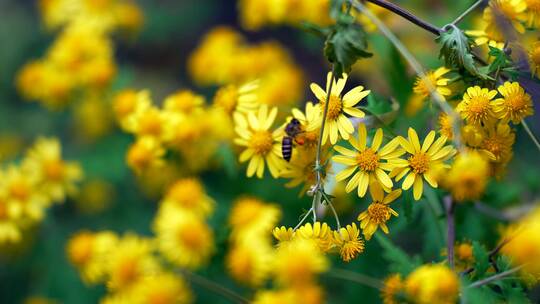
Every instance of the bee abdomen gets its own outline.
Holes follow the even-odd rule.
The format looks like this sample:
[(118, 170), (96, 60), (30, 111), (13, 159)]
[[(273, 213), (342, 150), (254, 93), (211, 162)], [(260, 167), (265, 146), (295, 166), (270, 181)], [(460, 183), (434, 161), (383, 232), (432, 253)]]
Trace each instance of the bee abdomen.
[(284, 158), (287, 162), (290, 161), (292, 154), (292, 138), (287, 136), (283, 138), (282, 143), (282, 152), (283, 160)]

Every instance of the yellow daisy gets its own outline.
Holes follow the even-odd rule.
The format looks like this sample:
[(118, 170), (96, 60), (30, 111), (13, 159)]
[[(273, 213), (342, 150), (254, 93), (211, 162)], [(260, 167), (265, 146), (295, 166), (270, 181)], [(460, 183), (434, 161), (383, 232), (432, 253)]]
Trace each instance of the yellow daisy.
[(525, 33), (525, 28), (522, 23), (527, 19), (526, 11), (527, 5), (524, 0), (491, 0), (485, 9), (483, 15), (483, 19), (486, 23), (485, 31), (489, 36), (494, 37), (494, 40), (499, 41), (505, 41), (504, 31), (501, 27), (501, 22), (500, 18), (503, 18), (510, 22), (510, 23), (517, 32), (521, 33)]
[[(353, 117), (361, 118), (365, 116), (364, 112), (354, 107), (357, 104), (371, 92), (368, 90), (364, 90), (364, 86), (357, 86), (351, 90), (342, 97), (341, 94), (345, 86), (347, 75), (343, 74), (342, 78), (333, 82), (332, 89), (330, 95), (328, 109), (322, 142), (325, 144), (329, 137), (331, 145), (337, 142), (339, 135), (345, 140), (349, 139), (350, 134), (354, 133), (354, 127), (347, 114)], [(312, 91), (319, 101), (320, 109), (320, 113), (323, 113), (327, 97), (328, 91), (330, 85), (332, 73), (328, 73), (327, 77), (326, 90), (324, 90), (318, 85), (313, 82), (310, 86)]]
[(253, 238), (248, 242), (243, 242), (232, 247), (229, 251), (225, 258), (225, 265), (229, 274), (237, 281), (251, 287), (259, 287), (265, 282), (269, 275), (271, 270), (271, 266), (274, 256), (273, 248), (263, 240), (257, 238)]
[(502, 163), (506, 163), (510, 161), (512, 157), (512, 147), (515, 141), (515, 135), (509, 125), (504, 123), (499, 123), (496, 125), (485, 128), (482, 141), (480, 145), (480, 149), (486, 150), (492, 154), (497, 162)]
[(7, 201), (5, 196), (0, 192), (0, 245), (8, 243), (16, 243), (20, 241), (22, 236), (20, 228), (17, 224), (15, 219), (9, 214), (9, 209)]
[(538, 77), (538, 73), (540, 72), (540, 41), (536, 41), (536, 42), (532, 44), (531, 48), (529, 50), (528, 55), (531, 68), (531, 72)]
[(452, 70), (445, 67), (441, 67), (433, 71), (429, 71), (425, 73), (425, 77), (423, 78), (418, 77), (414, 83), (413, 92), (418, 95), (424, 98), (428, 98), (432, 89), (436, 90), (438, 93), (444, 97), (450, 96), (452, 93), (451, 89), (448, 86), (450, 79), (445, 77), (444, 76)]
[(257, 110), (258, 105), (257, 89), (259, 85), (259, 81), (251, 81), (239, 87), (235, 85), (231, 84), (221, 87), (215, 94), (213, 100), (213, 106), (222, 109), (231, 117), (235, 111), (246, 113)]
[(272, 233), (274, 237), (278, 242), (278, 246), (285, 243), (290, 241), (294, 238), (295, 234), (295, 232), (293, 228), (282, 226), (280, 227), (275, 227), (272, 232)]
[(31, 220), (39, 220), (43, 218), (45, 207), (51, 204), (47, 196), (38, 190), (38, 180), (20, 168), (15, 166), (10, 166), (5, 173), (0, 176), (0, 192), (5, 198), (7, 204), (9, 215), (15, 218), (27, 218)]
[(276, 179), (279, 175), (280, 171), (284, 169), (285, 162), (281, 157), (280, 129), (273, 132), (269, 130), (274, 122), (277, 114), (277, 108), (273, 108), (269, 111), (267, 105), (262, 105), (257, 112), (249, 112), (246, 116), (236, 111), (234, 115), (235, 130), (239, 137), (234, 140), (235, 143), (246, 148), (239, 156), (240, 162), (245, 162), (249, 160), (246, 174), (249, 178), (256, 174), (258, 178), (262, 178), (266, 162), (271, 175)]
[(463, 100), (457, 105), (456, 110), (460, 113), (461, 117), (467, 121), (467, 123), (474, 125), (486, 125), (493, 124), (497, 118), (494, 109), (495, 101), (492, 100), (497, 94), (497, 90), (491, 90), (477, 86), (473, 87), (469, 87), (463, 97)]
[(298, 229), (295, 233), (295, 238), (299, 238), (308, 239), (315, 241), (321, 251), (325, 252), (331, 249), (332, 243), (332, 230), (327, 223), (314, 222), (314, 224), (308, 223), (298, 228)]
[(384, 233), (388, 234), (389, 232), (386, 222), (390, 219), (392, 215), (397, 216), (399, 214), (388, 205), (396, 200), (401, 194), (401, 189), (395, 190), (391, 192), (385, 197), (382, 189), (378, 186), (371, 186), (370, 191), (373, 201), (369, 206), (367, 210), (359, 214), (358, 219), (360, 222), (360, 226), (365, 239), (370, 240), (372, 236), (380, 226)]
[[(300, 196), (301, 196), (308, 191), (310, 187), (316, 183), (317, 175), (315, 169), (316, 153), (317, 153), (316, 149), (305, 148), (297, 146), (290, 161), (285, 164), (285, 168), (280, 172), (280, 177), (291, 179), (284, 185), (290, 189), (296, 187), (302, 183), (303, 185), (300, 191)], [(324, 166), (324, 169), (321, 175), (323, 182), (327, 175), (331, 173), (331, 162), (327, 162), (329, 151), (323, 151), (321, 158), (321, 162)]]
[(405, 150), (399, 148), (399, 141), (395, 139), (386, 144), (384, 147), (380, 148), (383, 138), (383, 132), (381, 128), (377, 130), (372, 142), (371, 147), (367, 148), (367, 131), (364, 124), (360, 124), (358, 130), (358, 139), (351, 137), (348, 142), (354, 147), (355, 151), (339, 146), (333, 148), (342, 155), (337, 155), (332, 158), (335, 162), (342, 163), (348, 167), (336, 174), (336, 181), (342, 181), (353, 175), (347, 184), (346, 191), (350, 192), (356, 187), (359, 198), (365, 196), (369, 183), (376, 182), (382, 186), (388, 193), (393, 186), (393, 182), (385, 171), (390, 171), (395, 168), (394, 161), (404, 154)]
[(169, 187), (164, 198), (161, 202), (161, 208), (177, 208), (194, 213), (201, 216), (205, 217), (212, 213), (215, 205), (215, 201), (205, 193), (204, 187), (198, 179), (192, 178), (185, 178), (176, 181)]
[(383, 287), (381, 290), (381, 297), (383, 301), (383, 304), (397, 304), (401, 302), (397, 298), (398, 294), (402, 292), (404, 287), (403, 281), (400, 274), (393, 274), (386, 278), (383, 283)]
[(340, 254), (343, 261), (348, 262), (355, 258), (356, 256), (364, 251), (364, 241), (359, 237), (360, 232), (357, 227), (355, 223), (352, 224), (340, 229), (339, 231), (334, 231), (334, 239), (335, 244), (339, 249)]
[(523, 119), (528, 116), (533, 115), (533, 106), (531, 96), (525, 92), (518, 82), (505, 82), (504, 84), (498, 87), (498, 90), (503, 97), (494, 101), (494, 113), (504, 122), (512, 121), (512, 123), (517, 124)]
[(192, 303), (193, 296), (188, 286), (181, 277), (177, 274), (167, 272), (163, 272), (155, 275), (145, 277), (133, 288), (132, 293), (131, 303), (136, 304), (183, 304)]
[(158, 141), (153, 138), (149, 137), (143, 137), (138, 139), (135, 143), (130, 146), (126, 155), (126, 161), (129, 167), (133, 170), (138, 174), (140, 174), (150, 168), (162, 166), (164, 163), (163, 157), (165, 153), (165, 150)]
[(409, 128), (408, 133), (408, 140), (402, 137), (398, 137), (401, 145), (410, 155), (407, 159), (398, 159), (390, 161), (397, 167), (391, 172), (390, 176), (396, 178), (397, 182), (407, 175), (402, 184), (402, 189), (407, 190), (413, 186), (413, 194), (415, 200), (419, 200), (423, 192), (423, 180), (426, 180), (433, 188), (437, 188), (438, 184), (434, 173), (438, 168), (436, 167), (443, 166), (444, 161), (452, 157), (457, 151), (450, 145), (444, 146), (447, 140), (446, 136), (442, 136), (435, 140), (435, 131), (431, 131), (426, 137), (421, 145), (415, 129)]
[(478, 152), (474, 151), (468, 151), (458, 155), (444, 179), (443, 186), (448, 189), (456, 201), (460, 202), (470, 200), (478, 199), (483, 195), (489, 176), (489, 164), (487, 158)]
[(316, 148), (318, 144), (318, 140), (322, 121), (322, 117), (321, 112), (318, 106), (313, 104), (312, 102), (307, 102), (305, 108), (305, 113), (296, 108), (292, 110), (293, 117), (297, 119), (300, 123), (302, 127), (302, 132), (296, 136), (297, 139), (302, 142), (302, 147), (309, 148)]

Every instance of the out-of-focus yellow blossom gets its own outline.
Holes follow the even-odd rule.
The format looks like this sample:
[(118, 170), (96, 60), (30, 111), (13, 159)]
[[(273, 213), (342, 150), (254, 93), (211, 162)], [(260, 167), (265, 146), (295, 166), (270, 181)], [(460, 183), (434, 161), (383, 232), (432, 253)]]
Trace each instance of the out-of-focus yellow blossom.
[(333, 232), (327, 223), (315, 222), (314, 224), (308, 223), (298, 228), (294, 235), (295, 239), (298, 238), (312, 240), (314, 241), (322, 252), (326, 252), (330, 250), (333, 244), (332, 242)]
[[(350, 136), (354, 131), (354, 127), (347, 114), (353, 117), (361, 118), (365, 116), (364, 112), (354, 107), (371, 92), (368, 90), (364, 90), (364, 86), (357, 86), (349, 91), (342, 98), (341, 94), (344, 88), (348, 76), (344, 73), (341, 78), (333, 81), (332, 88), (329, 99), (328, 109), (323, 137), (323, 145), (329, 138), (330, 144), (335, 144), (340, 134), (343, 139), (348, 140)], [(325, 107), (328, 92), (332, 78), (332, 74), (330, 71), (327, 75), (326, 91), (317, 84), (313, 82), (310, 86), (311, 90), (319, 101), (321, 117)]]
[(418, 95), (423, 97), (424, 99), (429, 97), (432, 90), (434, 90), (438, 93), (445, 98), (452, 94), (452, 90), (448, 87), (450, 80), (444, 76), (449, 73), (451, 70), (445, 67), (441, 67), (433, 71), (429, 71), (425, 73), (425, 77), (423, 78), (418, 77), (414, 83), (413, 92)]
[(232, 246), (225, 259), (225, 263), (228, 271), (233, 278), (239, 282), (249, 286), (256, 287), (261, 286), (270, 275), (271, 265), (274, 258), (274, 253), (271, 246), (264, 241), (256, 238), (253, 238), (248, 241), (241, 242)]
[(160, 266), (157, 260), (152, 254), (153, 246), (150, 239), (143, 238), (130, 234), (123, 237), (115, 244), (105, 260), (106, 265), (107, 287), (112, 291), (124, 290), (123, 291), (129, 290), (135, 286), (146, 276), (155, 274), (160, 272)]
[(79, 211), (85, 214), (96, 214), (101, 212), (108, 208), (114, 200), (116, 196), (114, 185), (102, 179), (92, 179), (87, 181), (83, 182), (76, 196), (76, 206)]
[(171, 138), (172, 132), (170, 113), (163, 111), (155, 106), (151, 106), (147, 108), (139, 108), (139, 110), (133, 114), (131, 124), (131, 131), (140, 138), (150, 138), (158, 142), (162, 142)]
[(163, 208), (154, 219), (154, 230), (156, 233), (156, 242), (159, 250), (168, 260), (176, 265), (190, 269), (197, 269), (206, 263), (214, 251), (214, 237), (211, 229), (202, 218), (190, 212), (177, 209), (169, 209), (165, 212)]
[(515, 135), (510, 126), (504, 123), (498, 123), (497, 125), (485, 128), (485, 130), (480, 148), (485, 150), (491, 153), (495, 157), (495, 161), (500, 164), (507, 164), (512, 158), (513, 154), (512, 147), (515, 141)]
[(6, 199), (5, 194), (0, 193), (0, 244), (6, 244), (16, 243), (21, 240), (21, 228), (18, 226), (15, 218), (9, 214), (9, 209), (8, 203)]
[(235, 124), (235, 130), (238, 135), (234, 142), (238, 145), (246, 148), (239, 156), (240, 162), (245, 162), (249, 160), (246, 175), (250, 177), (256, 174), (258, 178), (262, 178), (264, 173), (265, 163), (267, 164), (271, 175), (276, 179), (279, 175), (280, 171), (284, 169), (284, 161), (281, 157), (281, 143), (278, 141), (280, 137), (279, 129), (273, 132), (270, 130), (277, 115), (277, 108), (272, 108), (269, 112), (267, 105), (262, 105), (257, 112), (251, 112), (244, 116), (237, 111), (234, 116)]
[(502, 242), (507, 242), (501, 249), (501, 253), (509, 257), (513, 265), (517, 267), (522, 266), (520, 272), (525, 279), (530, 282), (537, 283), (540, 279), (540, 238), (538, 234), (540, 227), (540, 210), (537, 208), (515, 223), (508, 226), (501, 235)]
[(390, 207), (388, 205), (398, 198), (401, 194), (401, 189), (394, 190), (385, 197), (383, 189), (377, 185), (372, 185), (370, 188), (370, 192), (373, 202), (368, 207), (368, 209), (359, 214), (357, 219), (361, 222), (360, 226), (365, 239), (370, 240), (372, 236), (380, 226), (384, 233), (388, 234), (389, 232), (386, 222), (390, 219), (392, 215), (398, 216), (398, 213)]
[(104, 281), (107, 270), (108, 255), (113, 251), (118, 241), (117, 236), (111, 232), (105, 231), (97, 233), (93, 233), (86, 231), (81, 231), (71, 237), (66, 246), (66, 253), (69, 260), (77, 269), (79, 271), (83, 281), (89, 284), (94, 284)]
[(235, 111), (246, 113), (256, 110), (258, 106), (257, 95), (257, 89), (259, 85), (259, 81), (251, 81), (239, 87), (233, 84), (222, 86), (215, 94), (213, 100), (213, 106), (214, 106), (223, 110), (231, 117)]
[(284, 244), (278, 248), (272, 266), (272, 270), (279, 285), (286, 286), (294, 286), (303, 285), (311, 283), (315, 280), (315, 275), (319, 274), (327, 270), (329, 266), (329, 262), (322, 252), (319, 251), (315, 241), (299, 238)]
[(335, 244), (339, 249), (340, 254), (343, 261), (348, 262), (355, 258), (364, 251), (364, 241), (359, 237), (360, 232), (357, 227), (355, 223), (352, 224), (340, 229), (339, 231), (334, 231), (334, 236), (333, 240)]
[(447, 114), (443, 112), (441, 112), (438, 119), (438, 124), (440, 129), (439, 131), (442, 136), (444, 136), (450, 140), (454, 139), (453, 138), (454, 126), (452, 117)]
[(72, 162), (67, 162), (62, 159), (60, 142), (54, 138), (39, 138), (28, 152), (23, 164), (29, 175), (35, 175), (35, 180), (41, 181), (38, 190), (50, 198), (46, 201), (63, 202), (67, 194), (74, 194), (76, 189), (75, 183), (81, 180), (83, 173), (78, 163)]
[(50, 204), (48, 197), (38, 189), (39, 181), (36, 175), (30, 175), (21, 168), (11, 164), (0, 176), (0, 192), (5, 198), (7, 205), (9, 215), (18, 219), (27, 218), (33, 221), (40, 220), (43, 218), (45, 207)]
[(215, 203), (213, 199), (206, 194), (202, 184), (198, 179), (192, 178), (185, 178), (176, 181), (170, 186), (161, 202), (161, 208), (167, 209), (170, 208), (177, 208), (181, 210), (188, 211), (201, 216), (205, 217), (212, 213)]
[(92, 142), (110, 133), (113, 127), (114, 123), (110, 107), (104, 97), (99, 94), (91, 94), (85, 98), (74, 108), (73, 121), (75, 125), (77, 136), (81, 137), (84, 141)]
[(436, 133), (433, 131), (429, 132), (421, 145), (415, 129), (409, 128), (408, 133), (408, 139), (398, 136), (400, 144), (410, 156), (406, 159), (395, 159), (388, 162), (395, 166), (390, 175), (398, 181), (405, 177), (402, 186), (402, 190), (408, 190), (412, 185), (414, 199), (418, 200), (422, 197), (424, 181), (425, 179), (432, 188), (438, 188), (438, 183), (433, 174), (433, 170), (440, 166), (444, 166), (444, 162), (452, 157), (457, 151), (450, 145), (444, 146), (447, 140), (446, 136), (441, 136), (435, 140)]
[(275, 290), (264, 290), (258, 291), (255, 295), (254, 304), (275, 304), (273, 303), (288, 304), (302, 303), (309, 304), (320, 304), (325, 303), (323, 289), (319, 286), (312, 283), (301, 285), (302, 286), (296, 286)]
[(229, 214), (229, 219), (228, 221), (232, 229), (231, 238), (236, 239), (243, 239), (248, 238), (253, 235), (260, 235), (269, 234), (278, 221), (281, 216), (281, 212), (277, 205), (266, 203), (256, 198), (250, 197), (242, 197), (235, 201)]
[(193, 296), (187, 285), (179, 275), (168, 272), (162, 272), (155, 275), (147, 276), (141, 279), (132, 290), (131, 301), (130, 303), (137, 304), (185, 304), (193, 302)]
[(406, 104), (405, 110), (405, 114), (410, 117), (415, 115), (423, 108), (425, 99), (423, 96), (416, 94), (411, 94)]
[(159, 142), (152, 138), (148, 137), (144, 137), (137, 140), (129, 149), (126, 156), (126, 161), (129, 167), (134, 170), (138, 175), (149, 169), (153, 167), (162, 166), (164, 163), (162, 158), (166, 152)]
[(405, 281), (405, 290), (408, 296), (414, 303), (423, 304), (454, 304), (458, 296), (460, 285), (458, 275), (445, 266), (435, 264), (433, 265), (424, 265), (418, 268), (407, 277)]
[(527, 19), (526, 11), (527, 5), (524, 0), (494, 0), (489, 2), (489, 5), (484, 10), (483, 19), (486, 23), (485, 32), (497, 41), (505, 41), (505, 29), (501, 28), (503, 24), (508, 22), (514, 29), (520, 33), (525, 33), (525, 28), (522, 23)]
[(282, 227), (275, 227), (272, 232), (272, 233), (274, 237), (278, 242), (277, 246), (279, 246), (284, 243), (291, 241), (294, 237), (295, 236), (295, 232), (292, 228), (288, 228), (284, 226), (280, 226)]
[(502, 38), (500, 36), (498, 33), (489, 32), (489, 33), (484, 30), (486, 27), (486, 23), (483, 19), (479, 19), (476, 26), (474, 30), (468, 30), (464, 32), (473, 39), (476, 46), (482, 46), (486, 45), (490, 47), (494, 47), (502, 50), (504, 47), (504, 40), (497, 40)]
[(464, 271), (468, 269), (474, 265), (475, 258), (473, 252), (473, 245), (469, 242), (463, 242), (459, 243), (456, 243), (455, 248), (455, 267), (457, 271)]
[(469, 87), (463, 96), (463, 100), (457, 105), (456, 110), (460, 113), (461, 117), (467, 121), (467, 123), (474, 125), (489, 125), (494, 123), (497, 119), (494, 109), (495, 104), (499, 100), (492, 100), (497, 94), (497, 90), (491, 90), (477, 86), (474, 87)]
[[(291, 188), (303, 184), (303, 185), (300, 191), (300, 196), (306, 193), (312, 185), (316, 184), (316, 173), (314, 169), (315, 167), (316, 155), (317, 151), (313, 148), (296, 146), (295, 151), (293, 151), (293, 155), (290, 161), (285, 164), (285, 168), (280, 172), (280, 177), (292, 179), (284, 185)], [(327, 175), (331, 173), (331, 162), (327, 161), (329, 153), (322, 152), (320, 162), (323, 164), (324, 170), (321, 174), (322, 180), (324, 181)]]
[(394, 139), (380, 149), (383, 139), (383, 130), (378, 128), (372, 142), (371, 147), (367, 148), (367, 131), (364, 124), (360, 124), (358, 130), (358, 139), (351, 137), (348, 142), (354, 147), (355, 151), (346, 148), (341, 146), (334, 146), (334, 149), (341, 154), (331, 158), (336, 162), (341, 163), (347, 166), (344, 170), (336, 174), (336, 181), (343, 181), (352, 175), (345, 189), (348, 193), (357, 187), (358, 196), (362, 198), (366, 194), (369, 184), (377, 183), (388, 193), (393, 185), (393, 182), (385, 171), (391, 171), (396, 168), (395, 163), (402, 154), (406, 153), (404, 149), (399, 148), (399, 141)]
[(456, 158), (451, 168), (445, 178), (443, 183), (444, 187), (448, 189), (452, 195), (458, 202), (477, 199), (483, 194), (486, 186), (489, 175), (489, 164), (485, 157), (478, 152), (474, 151), (467, 151), (467, 152), (459, 154)]
[(538, 42), (533, 43), (528, 52), (529, 62), (531, 66), (531, 71), (533, 75), (539, 76), (540, 68), (540, 41), (536, 41)]
[(117, 121), (122, 128), (127, 131), (132, 131), (134, 127), (135, 121), (133, 121), (134, 114), (144, 110), (150, 108), (152, 102), (150, 98), (150, 93), (145, 90), (139, 92), (130, 89), (126, 89), (121, 91), (116, 94), (113, 100), (113, 110)]
[(402, 279), (400, 274), (393, 274), (384, 280), (383, 287), (381, 290), (381, 297), (383, 301), (383, 304), (396, 304), (400, 303), (398, 298), (396, 299), (398, 295), (402, 292), (404, 287), (404, 283)]
[(164, 110), (169, 111), (175, 113), (186, 115), (190, 115), (197, 111), (202, 111), (202, 107), (205, 103), (205, 99), (204, 96), (199, 95), (190, 90), (180, 90), (166, 97), (164, 101)]
[(517, 124), (523, 119), (528, 116), (533, 115), (533, 106), (531, 96), (525, 92), (518, 82), (505, 82), (504, 84), (498, 87), (498, 90), (503, 97), (498, 99), (494, 103), (494, 111), (498, 118), (505, 122), (511, 121), (512, 123)]

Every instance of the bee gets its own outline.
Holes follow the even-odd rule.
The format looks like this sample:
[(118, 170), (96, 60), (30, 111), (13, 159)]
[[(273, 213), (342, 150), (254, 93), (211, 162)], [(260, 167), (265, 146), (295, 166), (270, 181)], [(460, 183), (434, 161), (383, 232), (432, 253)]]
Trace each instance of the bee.
[(296, 118), (292, 118), (286, 126), (285, 129), (286, 136), (283, 137), (282, 142), (282, 155), (284, 159), (288, 162), (290, 161), (292, 154), (292, 150), (294, 142), (299, 145), (304, 145), (304, 139), (297, 136), (303, 132), (302, 127), (300, 123)]

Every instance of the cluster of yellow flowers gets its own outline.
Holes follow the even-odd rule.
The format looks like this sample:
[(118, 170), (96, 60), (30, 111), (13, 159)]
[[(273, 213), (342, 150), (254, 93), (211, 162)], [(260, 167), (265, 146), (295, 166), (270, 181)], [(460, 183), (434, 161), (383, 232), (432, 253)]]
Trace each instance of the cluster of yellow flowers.
[(417, 268), (404, 279), (398, 274), (393, 274), (387, 278), (381, 291), (381, 295), (384, 304), (394, 304), (407, 302), (419, 304), (448, 304), (455, 303), (458, 297), (460, 286), (460, 282), (456, 273), (447, 267), (441, 264), (428, 264)]
[(188, 70), (192, 79), (201, 85), (226, 85), (231, 84), (240, 85), (258, 78), (259, 84), (258, 99), (260, 103), (288, 109), (291, 105), (301, 100), (303, 94), (304, 76), (302, 72), (294, 62), (289, 54), (279, 43), (272, 41), (263, 42), (256, 44), (248, 44), (240, 34), (231, 28), (222, 26), (214, 29), (205, 35), (199, 45), (188, 58)]
[(15, 243), (23, 241), (26, 233), (44, 218), (46, 209), (50, 207), (55, 203), (61, 203), (65, 200), (67, 195), (72, 195), (76, 190), (76, 183), (82, 179), (82, 171), (79, 164), (63, 160), (59, 140), (52, 138), (40, 138), (35, 143), (26, 153), (20, 164), (11, 163), (4, 169), (0, 170), (0, 246), (5, 249), (11, 247)]
[(154, 303), (160, 301), (167, 303), (190, 303), (192, 299), (191, 291), (180, 274), (173, 272), (175, 265), (180, 272), (198, 269), (206, 264), (214, 250), (214, 235), (206, 220), (212, 213), (215, 203), (206, 193), (200, 181), (191, 177), (178, 180), (170, 186), (162, 200), (154, 220), (153, 230), (155, 234), (153, 238), (139, 236), (135, 234), (127, 234), (121, 237), (112, 232), (106, 231), (94, 233), (87, 231), (82, 231), (74, 235), (68, 243), (66, 250), (71, 263), (77, 268), (83, 280), (89, 284), (105, 283), (109, 293), (100, 303)]

